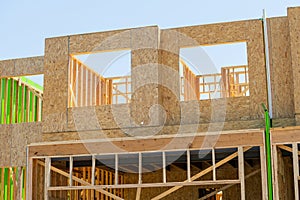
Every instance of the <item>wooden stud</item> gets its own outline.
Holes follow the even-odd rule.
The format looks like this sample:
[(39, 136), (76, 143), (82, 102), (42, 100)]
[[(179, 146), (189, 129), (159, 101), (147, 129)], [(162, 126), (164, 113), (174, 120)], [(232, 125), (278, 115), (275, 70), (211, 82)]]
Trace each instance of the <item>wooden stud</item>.
[(18, 119), (19, 115), (18, 116), (19, 112), (19, 79), (17, 80), (16, 89), (16, 93), (15, 108), (15, 114), (14, 123), (18, 123)]
[(36, 110), (37, 116), (37, 121), (41, 121), (42, 109), (41, 108), (42, 102), (41, 98), (37, 97), (37, 112)]
[(262, 198), (263, 200), (267, 200), (268, 199), (268, 195), (267, 180), (267, 176), (266, 159), (265, 148), (264, 146), (260, 146), (260, 156), (261, 172), (261, 180), (262, 194)]
[(92, 157), (92, 180), (91, 181), (92, 185), (95, 185), (95, 176), (96, 172), (95, 174), (96, 170), (95, 172), (96, 160), (94, 154)]
[[(107, 185), (113, 185), (113, 173), (111, 172), (109, 172), (109, 184)], [(111, 187), (109, 190), (110, 193), (113, 193), (113, 189)], [(110, 197), (110, 199), (111, 199), (111, 198)]]
[(11, 190), (11, 186), (10, 188), (11, 184), (10, 185), (11, 181), (11, 167), (8, 168), (7, 184), (7, 197), (10, 197)]
[(23, 180), (25, 179), (24, 174), (24, 167), (19, 167), (18, 172), (18, 182), (19, 180), (18, 184), (19, 182), (18, 189), (19, 187), (18, 194), (19, 192), (18, 197), (21, 197), (18, 199), (22, 199), (23, 189)]
[(69, 186), (72, 186), (73, 184), (73, 177), (72, 179), (73, 173), (73, 158), (71, 155), (69, 158), (69, 164), (70, 162), (69, 167)]
[[(88, 182), (86, 179), (86, 175), (87, 177), (86, 172), (86, 167), (84, 167), (83, 170), (83, 180), (87, 182)], [(87, 195), (87, 190), (83, 190), (83, 200), (85, 200)]]
[(13, 167), (12, 170), (12, 178), (13, 190), (12, 188), (13, 195), (12, 195), (14, 199), (16, 199), (18, 187), (17, 186), (17, 172), (16, 167)]
[[(100, 181), (101, 177), (100, 178), (101, 174), (100, 176), (100, 171), (97, 167), (96, 171), (97, 177), (96, 181), (96, 185), (100, 185)], [(99, 200), (100, 200), (100, 193), (96, 191), (96, 199)]]
[(79, 107), (83, 106), (83, 89), (84, 85), (83, 87), (84, 80), (83, 77), (84, 79), (84, 74), (83, 74), (84, 72), (83, 67), (84, 66), (80, 65), (80, 72), (79, 87), (79, 92), (78, 90), (79, 94), (79, 98), (78, 102), (79, 100), (78, 106), (81, 106)]
[(72, 82), (73, 76), (72, 78), (73, 65), (73, 61), (72, 56), (69, 56), (68, 72), (68, 107), (72, 107)]
[(94, 85), (93, 80), (94, 80), (92, 72), (90, 72), (89, 75), (89, 90), (90, 88), (89, 93), (88, 95), (90, 100), (89, 101), (89, 106), (93, 106), (94, 94)]
[[(106, 172), (105, 174), (103, 169), (101, 169), (101, 185), (107, 185), (106, 178)], [(104, 200), (105, 198), (104, 194), (102, 192), (101, 195), (101, 199), (103, 199)]]
[[(87, 169), (87, 175), (88, 177), (87, 182), (89, 182), (90, 184), (91, 180), (91, 168), (89, 167), (85, 168)], [(87, 191), (87, 198), (88, 200), (91, 199), (91, 191), (89, 188)]]
[(34, 118), (35, 114), (35, 110), (36, 112), (35, 107), (35, 96), (32, 92), (31, 94), (31, 97), (32, 101), (31, 108), (32, 112), (31, 113), (31, 121), (34, 122), (35, 120)]
[(293, 166), (294, 182), (294, 193), (295, 197), (294, 198), (295, 200), (299, 200), (299, 186), (298, 182), (299, 172), (299, 162), (298, 149), (298, 145), (297, 143), (293, 143), (292, 145), (293, 151)]
[(26, 91), (26, 122), (30, 122), (30, 92), (28, 88)]
[[(142, 184), (142, 153), (137, 154), (139, 155), (138, 158), (139, 156), (139, 161), (138, 176), (138, 184)], [(140, 200), (141, 194), (141, 187), (138, 187), (137, 189), (136, 196), (136, 200)]]
[(5, 80), (5, 84), (4, 99), (4, 120), (3, 124), (7, 124), (7, 108), (8, 94), (8, 80), (7, 78), (3, 80)]
[(163, 167), (163, 183), (166, 183), (167, 182), (166, 167), (166, 154), (164, 150), (162, 153)]
[(92, 87), (91, 91), (92, 89), (91, 93), (92, 95), (91, 106), (95, 106), (96, 104), (96, 82), (97, 78), (96, 80), (96, 74), (92, 74), (92, 85), (91, 89)]
[(11, 86), (10, 91), (11, 89), (10, 96), (10, 116), (9, 123), (12, 124), (13, 122), (13, 112), (14, 104), (13, 106), (14, 102), (14, 81), (15, 80), (11, 79)]
[(118, 154), (115, 154), (115, 185), (118, 185), (119, 180), (117, 179), (119, 178), (118, 175)]
[(188, 182), (191, 182), (191, 160), (190, 155), (190, 151), (188, 148), (187, 153), (187, 178)]
[(216, 149), (212, 148), (212, 159), (213, 173), (213, 181), (216, 181), (216, 169), (215, 162), (216, 164), (215, 154), (215, 150)]
[(238, 166), (239, 170), (239, 178), (241, 186), (241, 200), (245, 200), (246, 199), (245, 194), (245, 181), (244, 164), (244, 152), (243, 147), (239, 146), (241, 147), (238, 147), (238, 158), (239, 168)]
[(102, 104), (100, 103), (101, 97), (101, 90), (100, 92), (101, 88), (100, 83), (101, 85), (100, 79), (96, 76), (95, 75), (96, 81), (95, 79), (96, 89), (95, 87), (96, 92), (95, 97), (96, 95), (95, 99), (96, 97), (95, 102), (95, 104), (96, 106)]
[(75, 101), (74, 105), (75, 107), (79, 106), (79, 97), (80, 99), (79, 93), (80, 89), (79, 86), (80, 82), (79, 82), (81, 77), (80, 73), (79, 69), (80, 70), (78, 62), (76, 62), (76, 70), (75, 85), (76, 83), (75, 88), (76, 86), (75, 93)]
[[(273, 155), (272, 160), (273, 160), (272, 163), (272, 171), (273, 171), (272, 175), (273, 189), (273, 193), (274, 199), (279, 199), (279, 189), (278, 184), (277, 184), (279, 179), (278, 178), (278, 163), (277, 146), (275, 145), (273, 145), (271, 151), (272, 157)], [(272, 141), (272, 138), (271, 139)]]
[(48, 157), (46, 157), (45, 160), (45, 178), (44, 193), (44, 199), (46, 200), (50, 199), (49, 198), (48, 188), (50, 187), (51, 177), (51, 159)]
[(21, 114), (20, 112), (21, 116), (20, 119), (21, 121), (19, 122), (24, 122), (25, 118), (24, 117), (25, 111), (24, 113), (25, 103), (25, 88), (24, 84), (21, 83), (21, 87), (22, 89), (21, 94), (22, 92), (21, 97)]
[(4, 182), (5, 178), (4, 180), (5, 175), (4, 177), (5, 173), (5, 168), (3, 168), (5, 167), (1, 168), (1, 182), (0, 195), (0, 199), (4, 199)]

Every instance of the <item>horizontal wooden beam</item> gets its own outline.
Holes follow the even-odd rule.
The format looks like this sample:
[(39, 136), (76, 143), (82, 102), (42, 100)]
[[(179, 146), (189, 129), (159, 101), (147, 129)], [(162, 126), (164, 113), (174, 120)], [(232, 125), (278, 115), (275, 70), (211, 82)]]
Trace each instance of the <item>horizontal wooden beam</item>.
[(290, 143), (290, 144), (294, 142), (300, 142), (300, 128), (298, 127), (290, 127), (286, 128), (275, 128), (271, 130), (272, 142), (276, 144), (286, 144)]
[(111, 189), (130, 188), (142, 188), (161, 187), (181, 186), (194, 186), (199, 185), (203, 186), (210, 185), (218, 185), (237, 184), (241, 182), (238, 180), (218, 180), (216, 181), (203, 181), (183, 182), (178, 182), (158, 183), (151, 183), (133, 184), (129, 184), (109, 185), (97, 185), (91, 186), (93, 185), (87, 186), (65, 186), (49, 187), (48, 190), (56, 191), (61, 190), (75, 190), (92, 189), (96, 190), (101, 189)]
[(77, 141), (62, 143), (34, 144), (29, 146), (29, 157), (48, 156), (79, 155), (84, 154), (95, 154), (116, 153), (133, 152), (154, 151), (184, 149), (198, 149), (215, 147), (216, 148), (229, 148), (239, 146), (263, 146), (263, 131), (257, 130), (255, 131), (243, 132), (239, 133), (237, 132), (230, 134), (229, 133), (223, 134), (222, 133), (218, 134), (196, 135), (176, 136), (146, 138), (138, 138), (108, 139), (96, 141)]

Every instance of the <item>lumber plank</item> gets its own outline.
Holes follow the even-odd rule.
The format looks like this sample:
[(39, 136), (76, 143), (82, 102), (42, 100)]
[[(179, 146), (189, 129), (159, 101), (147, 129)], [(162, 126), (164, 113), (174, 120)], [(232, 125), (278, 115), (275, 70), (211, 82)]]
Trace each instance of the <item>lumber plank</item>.
[(293, 151), (293, 170), (294, 174), (293, 172), (294, 178), (294, 194), (295, 194), (294, 196), (295, 200), (299, 200), (299, 186), (298, 182), (299, 172), (299, 162), (298, 149), (298, 145), (297, 143), (293, 143), (292, 145)]

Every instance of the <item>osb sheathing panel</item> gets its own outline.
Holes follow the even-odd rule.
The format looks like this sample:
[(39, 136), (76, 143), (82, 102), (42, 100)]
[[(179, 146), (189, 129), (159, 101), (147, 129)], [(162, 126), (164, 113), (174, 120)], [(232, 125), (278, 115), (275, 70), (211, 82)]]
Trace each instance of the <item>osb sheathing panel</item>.
[(297, 124), (300, 124), (300, 116), (299, 118), (300, 112), (300, 50), (299, 52), (300, 46), (300, 40), (299, 36), (300, 30), (300, 7), (297, 7), (293, 8), (288, 8), (288, 18), (289, 24), (290, 38), (291, 50), (292, 64), (293, 72), (294, 92), (294, 110)]
[(4, 125), (0, 125), (0, 139), (1, 143), (0, 160), (0, 167), (7, 166), (26, 166), (26, 146), (31, 143), (41, 142), (42, 140), (41, 127), (41, 123), (22, 123), (20, 124)]
[(291, 59), (290, 37), (289, 32), (289, 26), (287, 17), (281, 17), (279, 18), (272, 18), (268, 20), (269, 25), (268, 27), (270, 60), (271, 74), (271, 79), (273, 112), (273, 118), (294, 117), (294, 113), (293, 80), (293, 75)]
[(43, 132), (57, 132), (61, 131), (66, 130), (67, 114), (67, 105), (68, 89), (67, 85), (68, 75), (69, 43), (69, 37), (61, 37), (57, 38), (46, 39), (45, 48), (45, 68), (44, 83), (43, 122)]
[[(132, 127), (149, 125), (174, 124), (182, 124), (182, 119), (188, 122), (194, 120), (198, 121), (199, 117), (191, 119), (185, 117), (181, 108), (185, 103), (179, 104), (179, 82), (175, 81), (177, 73), (179, 60), (179, 47), (216, 44), (245, 41), (247, 45), (250, 85), (250, 97), (226, 99), (225, 105), (223, 100), (216, 100), (209, 102), (201, 102), (202, 108), (199, 121), (204, 123), (236, 120), (241, 121), (257, 119), (262, 119), (263, 115), (260, 104), (266, 101), (266, 92), (262, 24), (260, 20), (245, 21), (179, 28), (159, 31), (158, 27), (148, 27), (126, 30), (70, 36), (70, 52), (75, 53), (93, 52), (123, 48), (132, 48), (132, 88), (134, 92), (131, 104), (123, 116), (130, 117), (120, 121), (123, 127)], [(44, 117), (45, 121), (44, 132), (74, 131), (76, 125), (78, 130), (99, 129), (99, 125), (106, 128), (120, 128), (113, 115), (109, 113), (109, 109), (104, 109), (104, 114), (100, 114), (95, 107), (97, 119), (102, 122), (93, 122), (83, 119), (75, 123), (73, 117), (66, 113), (67, 74), (68, 37), (48, 39), (45, 60), (48, 75), (45, 79), (45, 98)], [(245, 127), (245, 123), (240, 123), (233, 129)], [(68, 115), (68, 127), (64, 124)], [(203, 124), (198, 127), (207, 127), (207, 124)], [(83, 108), (80, 112), (86, 112)], [(260, 122), (256, 125), (260, 128)]]
[(169, 125), (174, 124), (179, 124), (181, 119), (180, 110), (180, 88), (179, 65), (179, 39), (178, 32), (174, 31), (163, 30), (160, 32), (159, 55), (159, 78), (160, 82), (159, 87), (159, 96), (161, 105), (164, 110), (163, 120), (165, 124)]
[[(209, 100), (179, 102), (178, 106), (180, 110), (180, 121), (175, 125), (196, 124), (203, 124), (213, 122), (236, 121), (241, 121), (250, 120), (249, 111), (250, 97), (239, 97), (237, 98), (232, 98)], [(131, 111), (132, 107), (128, 104), (122, 104), (118, 105), (108, 105), (93, 107), (69, 108), (68, 111), (68, 131), (77, 131), (107, 129), (124, 129), (137, 127), (141, 126), (144, 127), (144, 125), (138, 124), (136, 123), (131, 115)], [(241, 124), (240, 129), (244, 128), (245, 126)], [(153, 117), (151, 113), (149, 117)], [(163, 125), (170, 125), (166, 123)]]
[(159, 92), (158, 94), (159, 76), (158, 60), (159, 54), (158, 49), (159, 35), (159, 31), (158, 27), (147, 27), (143, 28), (131, 29), (131, 46), (132, 50), (131, 59), (131, 76), (132, 85), (131, 86), (132, 92), (130, 108), (130, 115), (134, 122), (139, 125), (160, 125), (160, 109), (156, 109), (154, 106), (159, 104)]
[(247, 21), (243, 21), (224, 23), (206, 25), (186, 27), (180, 28), (170, 29), (170, 30), (179, 32), (179, 43), (180, 47), (190, 47), (204, 45), (210, 45), (227, 43), (240, 42), (247, 42), (247, 52), (249, 72), (250, 100), (251, 100), (250, 109), (251, 110), (250, 115), (251, 119), (256, 119), (262, 117), (261, 112), (261, 103), (266, 103), (267, 98), (266, 87), (265, 70), (264, 51), (263, 36), (262, 21), (258, 20), (249, 20)]
[(0, 130), (0, 139), (1, 143), (0, 160), (0, 166), (10, 166), (11, 158), (11, 125), (1, 125)]
[(34, 75), (43, 74), (44, 72), (44, 58), (43, 56), (39, 56), (37, 57), (32, 57), (17, 59), (6, 60), (0, 61), (0, 77), (6, 77), (19, 76)]
[(124, 30), (120, 30), (103, 32), (86, 34), (76, 35), (74, 35), (70, 36), (70, 52), (71, 54), (90, 53), (95, 53), (99, 51), (104, 51), (120, 49), (126, 49), (131, 48), (131, 32), (128, 28)]

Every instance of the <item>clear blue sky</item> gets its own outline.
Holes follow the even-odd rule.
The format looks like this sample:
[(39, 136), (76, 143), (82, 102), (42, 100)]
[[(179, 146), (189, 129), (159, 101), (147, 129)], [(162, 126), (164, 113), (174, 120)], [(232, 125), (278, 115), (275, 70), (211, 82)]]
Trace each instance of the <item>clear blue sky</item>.
[(260, 18), (262, 15), (262, 9), (266, 7), (268, 16), (279, 16), (286, 15), (286, 8), (300, 5), (299, 0), (268, 0), (270, 1), (258, 0), (247, 1), (239, 0), (211, 0), (207, 1), (195, 0), (121, 0), (86, 0), (82, 1), (76, 0), (0, 0), (0, 60), (13, 58), (35, 56), (44, 54), (44, 39), (50, 37), (72, 34), (95, 32), (116, 29), (153, 25), (157, 25), (161, 28), (165, 28), (230, 21), (255, 18)]

